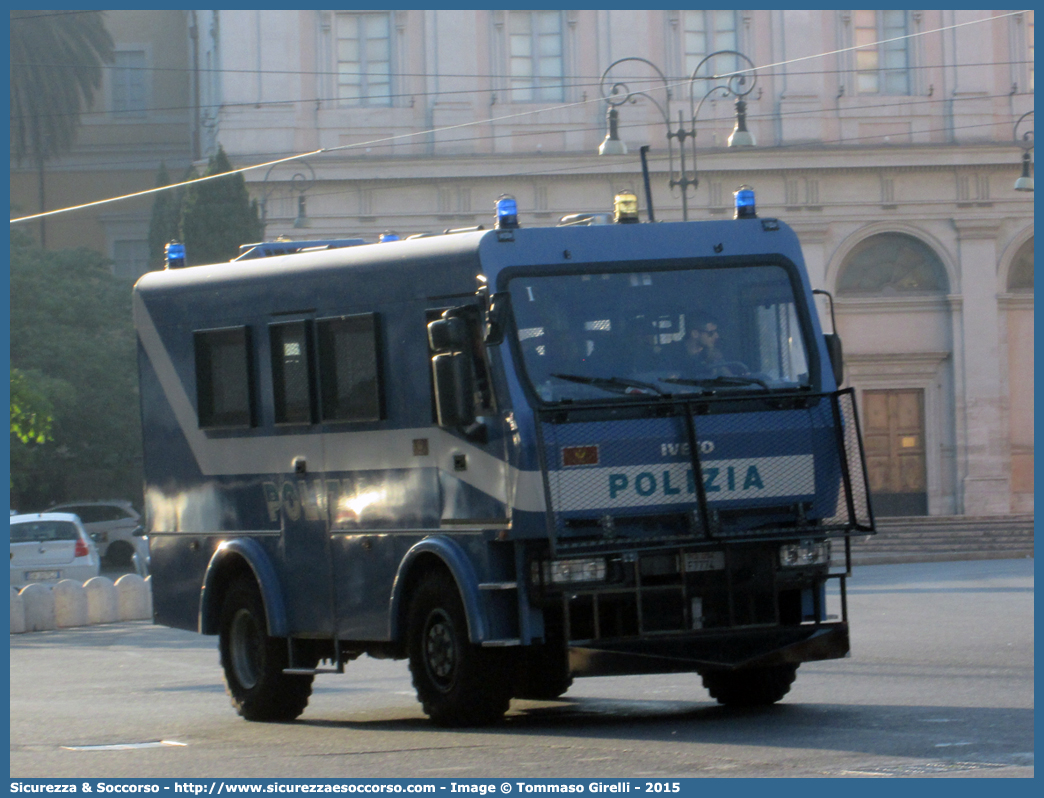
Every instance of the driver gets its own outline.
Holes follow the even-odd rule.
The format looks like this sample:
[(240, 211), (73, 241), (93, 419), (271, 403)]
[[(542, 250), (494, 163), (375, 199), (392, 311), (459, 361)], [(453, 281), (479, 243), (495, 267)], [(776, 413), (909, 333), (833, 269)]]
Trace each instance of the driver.
[(738, 368), (739, 364), (735, 362), (727, 362), (720, 346), (721, 338), (717, 322), (712, 317), (702, 314), (696, 314), (688, 335), (685, 340), (685, 348), (688, 362), (697, 375), (726, 376), (736, 376), (746, 372)]

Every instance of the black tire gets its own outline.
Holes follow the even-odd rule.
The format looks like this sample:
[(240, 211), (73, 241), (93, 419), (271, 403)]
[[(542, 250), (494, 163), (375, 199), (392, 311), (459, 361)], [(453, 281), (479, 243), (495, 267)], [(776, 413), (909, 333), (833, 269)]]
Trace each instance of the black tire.
[(465, 613), (455, 582), (446, 572), (434, 572), (423, 578), (411, 600), (407, 627), (409, 664), (414, 686), (425, 713), (438, 725), (451, 727), (488, 725), (500, 719), (509, 708), (511, 683), (506, 674), (504, 652), (482, 648), (469, 642)]
[(245, 578), (233, 583), (228, 590), (222, 608), (219, 631), (220, 660), (224, 670), (227, 690), (233, 706), (242, 717), (251, 721), (291, 721), (298, 717), (307, 706), (314, 676), (310, 675), (289, 675), (281, 673), (288, 663), (287, 640), (268, 636), (265, 612), (259, 589), (253, 579)]
[(127, 566), (132, 564), (133, 560), (134, 549), (128, 542), (121, 540), (117, 540), (112, 542), (107, 549), (105, 557), (106, 563), (113, 566)]
[(725, 706), (742, 707), (767, 706), (780, 701), (788, 692), (795, 679), (798, 664), (784, 664), (783, 665), (742, 669), (733, 671), (719, 670), (709, 670), (701, 673), (703, 684), (713, 698)]

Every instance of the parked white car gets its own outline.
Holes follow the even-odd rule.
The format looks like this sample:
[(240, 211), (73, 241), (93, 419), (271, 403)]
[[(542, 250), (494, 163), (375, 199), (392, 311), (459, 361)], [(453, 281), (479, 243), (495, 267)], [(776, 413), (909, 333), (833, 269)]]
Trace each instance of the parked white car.
[(72, 579), (82, 583), (100, 574), (100, 558), (96, 547), (77, 516), (69, 513), (48, 513), (15, 515), (10, 517), (11, 587), (20, 588), (31, 583), (53, 584), (62, 579)]
[(48, 512), (60, 512), (76, 514), (95, 543), (102, 558), (109, 564), (120, 566), (132, 565), (133, 554), (138, 553), (141, 557), (140, 540), (135, 534), (139, 532), (141, 522), (140, 515), (129, 502), (121, 500), (91, 501), (62, 503), (49, 508)]

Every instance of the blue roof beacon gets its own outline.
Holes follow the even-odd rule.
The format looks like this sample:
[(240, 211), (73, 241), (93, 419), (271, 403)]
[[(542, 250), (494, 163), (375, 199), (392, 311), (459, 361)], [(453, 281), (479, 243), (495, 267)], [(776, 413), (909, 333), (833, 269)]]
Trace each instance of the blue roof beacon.
[(755, 200), (755, 193), (750, 187), (745, 185), (734, 191), (735, 205), (735, 219), (744, 219), (757, 218)]

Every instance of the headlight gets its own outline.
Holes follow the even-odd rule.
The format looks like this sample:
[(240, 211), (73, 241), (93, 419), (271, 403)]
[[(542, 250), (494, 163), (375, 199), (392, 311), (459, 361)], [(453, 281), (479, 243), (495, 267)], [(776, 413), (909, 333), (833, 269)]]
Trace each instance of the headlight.
[(781, 546), (779, 553), (780, 566), (787, 567), (828, 564), (831, 556), (830, 540), (817, 541), (805, 540), (795, 544), (788, 544)]
[(605, 581), (607, 569), (605, 558), (587, 558), (585, 559), (559, 560), (541, 563), (544, 583), (560, 584)]

